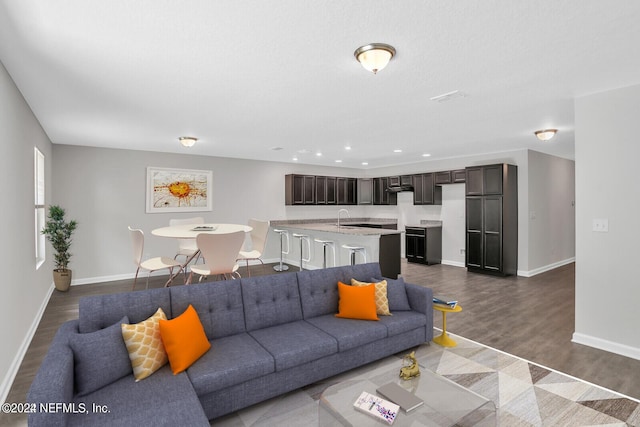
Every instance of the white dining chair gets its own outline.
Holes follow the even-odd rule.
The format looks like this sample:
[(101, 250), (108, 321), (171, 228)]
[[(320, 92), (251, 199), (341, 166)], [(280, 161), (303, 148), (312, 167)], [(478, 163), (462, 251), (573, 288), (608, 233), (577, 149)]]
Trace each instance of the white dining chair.
[(222, 276), (227, 279), (232, 279), (239, 278), (237, 259), (238, 254), (244, 242), (245, 236), (244, 230), (231, 233), (217, 234), (201, 233), (197, 235), (196, 239), (197, 245), (201, 252), (204, 258), (204, 264), (192, 265), (189, 280), (190, 283), (194, 272), (200, 275), (199, 282), (205, 277), (210, 276)]
[[(175, 259), (181, 256), (185, 256), (185, 262), (191, 257), (198, 251), (197, 245), (194, 239), (178, 239), (178, 250), (174, 258)], [(169, 219), (169, 226), (180, 225), (185, 225), (192, 224), (196, 225), (200, 224), (204, 224), (204, 217), (192, 217), (194, 218), (176, 219)], [(196, 264), (201, 257), (199, 253), (194, 262)]]
[(264, 264), (261, 258), (265, 247), (269, 229), (269, 221), (265, 221), (256, 219), (250, 219), (247, 224), (253, 229), (250, 233), (251, 243), (251, 250), (247, 251), (239, 251), (238, 261), (246, 261), (247, 273), (249, 277), (251, 276), (250, 272), (249, 261), (254, 260), (258, 260), (262, 264)]
[(165, 269), (169, 270), (170, 277), (165, 286), (169, 286), (172, 280), (175, 276), (173, 274), (173, 269), (177, 267), (184, 273), (182, 265), (174, 259), (166, 257), (157, 257), (143, 260), (144, 246), (144, 234), (142, 230), (133, 228), (129, 226), (128, 228), (130, 232), (133, 249), (133, 259), (134, 263), (137, 267), (134, 279), (132, 290), (134, 290), (137, 282), (137, 279), (140, 269), (147, 270), (146, 288), (148, 289), (148, 283), (150, 274), (154, 271)]

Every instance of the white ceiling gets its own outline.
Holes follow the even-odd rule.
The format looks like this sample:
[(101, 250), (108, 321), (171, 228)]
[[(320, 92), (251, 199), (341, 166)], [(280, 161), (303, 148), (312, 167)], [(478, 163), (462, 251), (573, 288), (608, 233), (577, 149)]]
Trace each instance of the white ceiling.
[[(425, 152), (435, 159), (527, 148), (573, 159), (574, 145), (574, 99), (587, 94), (640, 83), (640, 2), (633, 0), (458, 1), (248, 0), (0, 0), (0, 58), (53, 143), (134, 149), (290, 162), (295, 155), (300, 163), (363, 168), (370, 168), (422, 161)], [(389, 43), (398, 51), (387, 68), (374, 75), (362, 68), (352, 54), (357, 47), (374, 42)], [(538, 142), (532, 131), (549, 127), (559, 128), (558, 136), (548, 143)], [(467, 95), (438, 104), (429, 98), (456, 90)], [(193, 148), (183, 148), (176, 138), (185, 135), (197, 136), (200, 140)]]

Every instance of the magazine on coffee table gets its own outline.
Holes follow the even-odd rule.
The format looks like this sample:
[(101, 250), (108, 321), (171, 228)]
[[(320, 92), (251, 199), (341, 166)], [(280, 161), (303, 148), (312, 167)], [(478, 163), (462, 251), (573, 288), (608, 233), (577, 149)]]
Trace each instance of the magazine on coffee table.
[(377, 393), (394, 403), (400, 406), (407, 413), (415, 409), (425, 402), (396, 383), (387, 383), (377, 389)]
[(394, 422), (399, 410), (399, 406), (380, 397), (370, 393), (363, 391), (354, 404), (354, 408), (385, 422), (390, 425)]

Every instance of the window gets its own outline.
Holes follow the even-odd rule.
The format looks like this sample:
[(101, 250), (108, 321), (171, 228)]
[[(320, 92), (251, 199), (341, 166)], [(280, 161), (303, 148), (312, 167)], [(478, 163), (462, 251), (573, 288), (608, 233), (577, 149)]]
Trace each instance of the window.
[(45, 225), (46, 216), (45, 207), (45, 159), (43, 154), (36, 148), (34, 150), (34, 189), (35, 211), (35, 248), (36, 270), (45, 262), (45, 237), (41, 232)]

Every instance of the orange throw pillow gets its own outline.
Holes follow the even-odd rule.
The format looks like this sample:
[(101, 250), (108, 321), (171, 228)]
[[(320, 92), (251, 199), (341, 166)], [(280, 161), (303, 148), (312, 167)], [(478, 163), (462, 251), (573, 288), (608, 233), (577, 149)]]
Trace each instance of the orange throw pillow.
[(183, 314), (171, 320), (160, 320), (160, 333), (169, 361), (172, 372), (175, 375), (185, 370), (190, 366), (209, 350), (211, 346), (197, 313), (191, 304), (190, 304)]
[(347, 285), (338, 281), (339, 302), (338, 312), (335, 317), (368, 320), (379, 320), (376, 313), (375, 292), (375, 287), (373, 284), (366, 286), (359, 287)]

